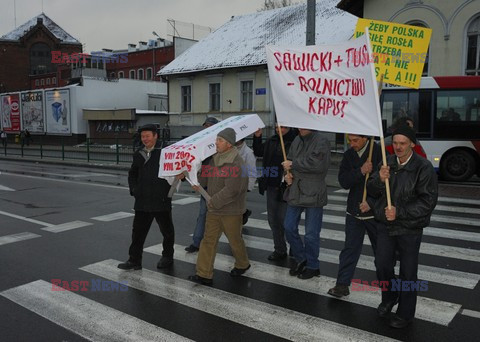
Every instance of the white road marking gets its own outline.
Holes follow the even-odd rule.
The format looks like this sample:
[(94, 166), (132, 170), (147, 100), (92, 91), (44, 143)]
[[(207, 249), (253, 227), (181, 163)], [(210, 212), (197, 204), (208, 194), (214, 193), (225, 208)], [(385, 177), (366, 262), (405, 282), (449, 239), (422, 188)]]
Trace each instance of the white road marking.
[(116, 212), (118, 213), (114, 213), (106, 215), (101, 216), (93, 217), (91, 219), (99, 221), (106, 222), (112, 221), (125, 218), (134, 216), (134, 214), (133, 213), (123, 212)]
[(33, 219), (32, 219), (22, 216), (10, 213), (4, 211), (0, 211), (0, 215), (8, 216), (13, 218), (36, 224), (39, 225), (47, 227), (53, 226), (53, 224), (48, 223)]
[[(480, 275), (476, 274), (441, 268), (419, 264), (418, 269), (418, 276), (420, 279), (447, 285), (471, 289), (475, 288), (480, 280)], [(272, 251), (274, 248), (272, 240), (268, 239), (244, 234), (243, 237), (248, 247), (268, 251)], [(319, 261), (338, 264), (340, 251), (320, 247)], [(357, 268), (373, 271), (375, 272), (374, 258), (366, 255), (361, 255)], [(221, 242), (228, 242), (222, 235)], [(396, 274), (399, 274), (398, 266), (396, 269)]]
[(23, 233), (11, 234), (13, 235), (0, 236), (0, 245), (3, 245), (31, 239), (40, 237), (42, 236), (37, 234), (26, 232), (21, 232)]
[(316, 317), (297, 312), (267, 303), (234, 294), (210, 287), (199, 285), (189, 281), (177, 278), (164, 274), (143, 269), (135, 272), (126, 272), (116, 268), (119, 261), (108, 260), (80, 268), (82, 270), (115, 281), (126, 281), (128, 286), (178, 303), (267, 333), (287, 339), (299, 341), (343, 341), (347, 340), (364, 341), (392, 341), (389, 338)]
[(0, 186), (0, 191), (15, 191), (17, 190), (1, 185)]
[(463, 315), (471, 317), (480, 319), (480, 312), (475, 311), (466, 309), (463, 309), (461, 313)]
[(198, 202), (200, 201), (200, 198), (198, 197), (186, 197), (184, 198), (172, 201), (172, 204), (181, 205), (186, 205)]
[(190, 340), (154, 325), (69, 291), (52, 291), (52, 284), (42, 280), (38, 280), (33, 282), (1, 292), (0, 295), (25, 308), (91, 341), (109, 341), (113, 342), (124, 341), (190, 341)]
[[(336, 280), (337, 279), (321, 275), (320, 279), (314, 277), (314, 281), (305, 281), (289, 275), (286, 268), (258, 262), (250, 261), (252, 268), (244, 275), (251, 278), (308, 292), (323, 296), (330, 297), (327, 293), (329, 289), (335, 286)], [(460, 309), (461, 305), (428, 298), (420, 296), (421, 292), (418, 292), (416, 314), (416, 318), (447, 326), (453, 319)], [(379, 289), (378, 291), (352, 291), (351, 295), (345, 298), (346, 301), (374, 308), (378, 306), (381, 301), (381, 293)], [(233, 257), (217, 253), (215, 260), (215, 269), (227, 272), (233, 267), (234, 263)], [(196, 262), (196, 255), (185, 253), (176, 253), (174, 257), (179, 260), (195, 264)], [(163, 249), (161, 245), (155, 245), (144, 250), (157, 255), (161, 255)], [(184, 246), (175, 245), (175, 250), (183, 250)]]
[[(480, 250), (459, 247), (434, 244), (422, 242), (420, 249), (420, 253), (443, 257), (453, 258), (463, 260), (467, 260), (476, 262), (480, 262)], [(321, 228), (320, 238), (338, 241), (345, 241), (345, 232), (323, 228)], [(249, 219), (245, 226), (261, 229), (270, 229), (267, 220)], [(304, 234), (306, 228), (302, 225), (298, 226), (300, 234)], [(370, 245), (370, 241), (368, 239), (363, 241), (365, 245)]]
[(57, 233), (65, 231), (83, 227), (92, 225), (92, 223), (85, 222), (81, 221), (71, 221), (73, 222), (62, 223), (64, 224), (54, 225), (49, 227), (41, 228), (42, 230), (54, 233)]

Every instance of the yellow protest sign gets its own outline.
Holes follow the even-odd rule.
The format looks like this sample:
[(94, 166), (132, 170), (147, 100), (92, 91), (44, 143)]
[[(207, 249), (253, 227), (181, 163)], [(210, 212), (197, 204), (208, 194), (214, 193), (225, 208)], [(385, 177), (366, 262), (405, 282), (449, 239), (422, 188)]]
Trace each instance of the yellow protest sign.
[(418, 89), (421, 79), (423, 69), (426, 58), (432, 30), (427, 28), (369, 19), (359, 19), (355, 31), (355, 39), (365, 33), (365, 27), (369, 27), (369, 32), (373, 56), (375, 63), (375, 72), (378, 81), (383, 73), (385, 83), (393, 84)]

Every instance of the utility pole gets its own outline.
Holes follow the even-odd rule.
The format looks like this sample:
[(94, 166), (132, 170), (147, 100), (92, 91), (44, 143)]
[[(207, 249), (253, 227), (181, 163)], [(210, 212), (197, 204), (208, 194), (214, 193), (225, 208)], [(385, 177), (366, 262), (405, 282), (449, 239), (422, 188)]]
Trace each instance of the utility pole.
[(306, 37), (306, 45), (315, 45), (315, 30), (316, 8), (316, 0), (307, 0), (307, 4)]

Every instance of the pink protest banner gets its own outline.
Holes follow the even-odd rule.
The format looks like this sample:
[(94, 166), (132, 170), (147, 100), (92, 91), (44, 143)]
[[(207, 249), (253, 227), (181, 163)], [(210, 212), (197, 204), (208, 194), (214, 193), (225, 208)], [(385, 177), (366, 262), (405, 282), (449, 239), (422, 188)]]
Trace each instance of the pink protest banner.
[(201, 167), (202, 161), (216, 153), (216, 148), (215, 141), (218, 133), (228, 127), (235, 129), (237, 141), (242, 139), (253, 133), (260, 128), (265, 127), (264, 123), (257, 114), (251, 114), (231, 117), (186, 138), (176, 143), (162, 149), (161, 154), (159, 172), (159, 177), (167, 179), (172, 185), (174, 176), (184, 172), (188, 173), (188, 179), (193, 184), (198, 184), (197, 174)]
[(334, 45), (295, 47), (287, 47), (267, 46), (267, 62), (278, 123), (282, 126), (287, 126), (301, 128), (307, 128), (329, 132), (352, 133), (375, 136), (382, 136), (381, 127), (378, 123), (380, 115), (377, 104), (378, 96), (373, 73), (373, 58), (368, 51), (367, 37), (359, 37), (358, 39)]

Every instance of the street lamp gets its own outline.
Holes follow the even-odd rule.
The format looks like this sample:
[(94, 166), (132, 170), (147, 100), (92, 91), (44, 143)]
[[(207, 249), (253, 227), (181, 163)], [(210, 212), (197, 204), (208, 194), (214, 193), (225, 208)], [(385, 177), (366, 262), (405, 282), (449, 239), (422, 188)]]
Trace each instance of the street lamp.
[[(155, 70), (155, 50), (156, 42), (152, 48), (153, 62), (153, 73), (152, 77), (155, 82), (156, 71)], [(154, 31), (152, 31), (152, 34), (157, 37), (160, 38), (160, 36)]]

